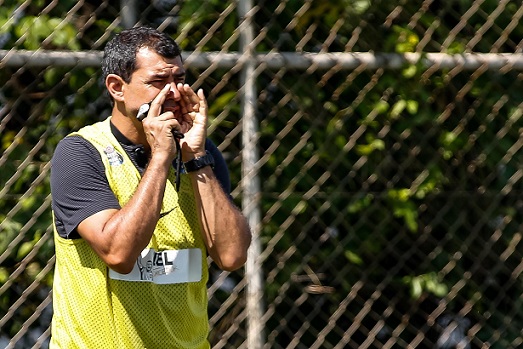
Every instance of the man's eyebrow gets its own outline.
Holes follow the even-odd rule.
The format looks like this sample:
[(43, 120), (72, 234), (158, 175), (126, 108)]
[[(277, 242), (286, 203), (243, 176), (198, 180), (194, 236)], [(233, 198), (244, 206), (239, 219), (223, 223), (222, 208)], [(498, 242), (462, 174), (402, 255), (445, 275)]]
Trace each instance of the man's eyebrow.
[(153, 78), (162, 77), (166, 77), (170, 75), (170, 73), (168, 72), (162, 71), (159, 71), (155, 72), (151, 72), (153, 73), (149, 76)]
[(182, 77), (186, 76), (186, 73), (184, 69), (183, 71), (179, 71), (173, 74), (171, 72), (167, 71), (161, 71), (155, 72), (152, 74), (151, 75), (152, 78), (164, 78), (169, 76), (172, 75), (175, 77)]

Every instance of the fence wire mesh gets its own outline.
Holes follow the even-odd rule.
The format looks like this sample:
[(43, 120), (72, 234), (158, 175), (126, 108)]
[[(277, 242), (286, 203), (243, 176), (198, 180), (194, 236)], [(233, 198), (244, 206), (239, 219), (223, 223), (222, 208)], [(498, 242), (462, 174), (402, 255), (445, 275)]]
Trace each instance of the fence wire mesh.
[[(209, 290), (210, 341), (213, 348), (519, 348), (523, 346), (522, 250), (523, 216), (523, 78), (521, 1), (496, 0), (426, 1), (315, 0), (248, 1), (153, 0), (149, 1), (40, 1), (0, 0), (0, 139), (0, 348), (47, 348), (50, 334), (52, 274), (54, 265), (49, 186), (49, 162), (57, 142), (71, 131), (110, 115), (110, 106), (100, 81), (99, 52), (116, 31), (136, 24), (153, 26), (172, 35), (182, 47), (191, 85), (207, 92), (210, 116), (209, 134), (226, 157), (231, 173), (234, 200), (241, 206), (250, 197), (261, 215), (252, 227), (260, 250), (250, 269), (232, 273), (220, 272), (212, 263)], [(258, 276), (263, 280), (261, 297), (253, 300), (248, 290)], [(246, 140), (255, 144), (255, 162), (246, 170)], [(247, 116), (256, 123), (255, 133), (245, 136)], [(257, 179), (260, 184), (254, 193), (247, 187)], [(256, 91), (254, 100), (246, 100), (247, 91)], [(252, 328), (262, 329), (254, 341)], [(256, 110), (245, 115), (248, 103)], [(245, 40), (249, 29), (254, 37)], [(252, 313), (253, 302), (259, 313)]]

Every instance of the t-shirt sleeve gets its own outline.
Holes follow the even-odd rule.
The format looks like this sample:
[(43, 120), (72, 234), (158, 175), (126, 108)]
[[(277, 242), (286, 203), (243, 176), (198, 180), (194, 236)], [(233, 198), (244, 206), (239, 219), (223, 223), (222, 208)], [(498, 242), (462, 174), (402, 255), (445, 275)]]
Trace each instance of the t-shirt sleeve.
[(215, 144), (208, 138), (205, 146), (207, 151), (213, 156), (215, 163), (213, 171), (217, 179), (220, 183), (225, 193), (230, 197), (231, 187), (230, 177), (227, 165), (224, 158), (222, 154)]
[(93, 145), (80, 136), (69, 136), (60, 141), (56, 148), (52, 159), (50, 180), (52, 199), (52, 206), (55, 217), (55, 222), (59, 235), (65, 238), (80, 238), (75, 228), (85, 219), (96, 213), (108, 209), (119, 209), (120, 205), (109, 185), (100, 155)]

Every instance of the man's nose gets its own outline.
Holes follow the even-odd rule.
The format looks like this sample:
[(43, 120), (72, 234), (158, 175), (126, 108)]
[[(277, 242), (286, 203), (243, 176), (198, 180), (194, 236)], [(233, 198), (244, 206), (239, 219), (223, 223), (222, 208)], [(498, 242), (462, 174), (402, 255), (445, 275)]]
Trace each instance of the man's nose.
[(177, 88), (176, 85), (177, 84), (175, 81), (171, 81), (173, 82), (170, 82), (170, 90), (168, 94), (168, 97), (170, 97), (176, 100), (179, 100), (181, 97), (180, 93)]

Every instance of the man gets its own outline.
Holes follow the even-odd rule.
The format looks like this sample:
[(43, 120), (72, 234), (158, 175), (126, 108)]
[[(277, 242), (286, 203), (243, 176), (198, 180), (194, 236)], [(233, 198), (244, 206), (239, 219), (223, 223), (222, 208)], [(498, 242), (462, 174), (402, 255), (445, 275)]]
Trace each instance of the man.
[[(231, 271), (241, 267), (245, 262), (251, 237), (247, 222), (226, 193), (230, 186), (226, 165), (215, 145), (206, 138), (207, 118), (207, 104), (203, 91), (194, 92), (185, 82), (185, 73), (179, 48), (170, 37), (153, 29), (141, 27), (123, 31), (109, 42), (105, 49), (102, 68), (106, 88), (113, 102), (112, 115), (104, 121), (85, 127), (61, 140), (52, 159), (51, 182), (55, 233), (56, 263), (53, 296), (54, 313), (52, 327), (51, 348), (209, 348), (206, 285), (208, 278), (206, 258), (207, 252), (221, 269)], [(185, 170), (176, 174), (177, 140), (180, 133), (179, 146)], [(144, 103), (149, 107), (142, 121), (137, 118), (140, 108)], [(177, 189), (177, 175), (181, 183)]]

